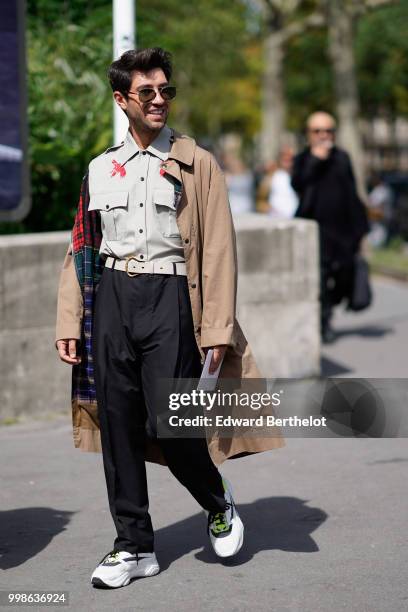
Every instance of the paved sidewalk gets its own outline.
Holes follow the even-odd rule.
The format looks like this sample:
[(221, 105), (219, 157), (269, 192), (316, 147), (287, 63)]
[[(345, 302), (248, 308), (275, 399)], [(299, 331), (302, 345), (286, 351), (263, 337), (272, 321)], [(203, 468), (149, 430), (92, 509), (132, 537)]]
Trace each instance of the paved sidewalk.
[(150, 465), (148, 469), (153, 522), (156, 530), (156, 549), (163, 572), (156, 577), (137, 581), (118, 591), (94, 590), (88, 581), (94, 565), (109, 550), (114, 534), (107, 504), (100, 456), (76, 451), (71, 446), (70, 426), (64, 423), (53, 423), (44, 428), (16, 426), (0, 430), (2, 461), (0, 526), (1, 558), (0, 589), (23, 589), (68, 590), (70, 597), (69, 610), (102, 612), (111, 610), (198, 611), (262, 611), (318, 612), (336, 611), (399, 612), (408, 608), (408, 592), (405, 570), (408, 561), (405, 535), (408, 512), (406, 481), (408, 458), (408, 440), (312, 440), (290, 439), (285, 449), (227, 463), (224, 471), (234, 484), (246, 530), (246, 545), (233, 562), (220, 562), (214, 557), (206, 539), (205, 518), (196, 503), (163, 467)]
[(374, 280), (373, 287), (373, 303), (370, 308), (359, 313), (346, 312), (339, 306), (335, 311), (335, 315), (333, 319), (333, 327), (338, 335), (337, 339), (332, 345), (324, 345), (322, 349), (322, 371), (325, 376), (380, 378), (408, 378), (408, 284), (381, 277)]
[[(232, 483), (246, 529), (245, 546), (233, 561), (218, 561), (207, 542), (205, 516), (196, 503), (163, 466), (148, 465), (151, 511), (156, 534), (156, 551), (162, 570), (158, 576), (137, 581), (120, 590), (94, 590), (88, 581), (95, 565), (110, 548), (115, 534), (108, 509), (100, 455), (82, 453), (73, 448), (69, 418), (62, 418), (46, 423), (29, 423), (0, 428), (1, 467), (0, 488), (0, 569), (0, 590), (69, 590), (70, 610), (176, 612), (204, 611), (243, 612), (249, 610), (283, 612), (398, 612), (408, 609), (406, 526), (408, 514), (406, 475), (408, 460), (408, 441), (404, 439), (367, 440), (355, 439), (290, 439), (284, 449), (227, 462), (222, 469)], [(408, 323), (407, 306), (408, 288), (382, 280), (376, 283), (376, 307), (355, 317), (339, 314), (334, 325), (343, 332), (337, 343), (323, 349), (326, 363), (350, 376), (405, 376)]]

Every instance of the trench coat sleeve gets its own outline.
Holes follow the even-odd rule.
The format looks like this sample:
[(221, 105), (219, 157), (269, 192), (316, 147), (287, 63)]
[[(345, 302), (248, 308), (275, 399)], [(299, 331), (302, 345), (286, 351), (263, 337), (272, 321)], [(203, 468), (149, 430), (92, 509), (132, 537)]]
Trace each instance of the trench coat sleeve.
[(362, 239), (369, 231), (369, 227), (367, 211), (365, 206), (358, 194), (355, 177), (352, 166), (350, 157), (345, 151), (344, 153), (345, 167), (346, 173), (349, 183), (349, 188), (350, 194), (349, 199), (350, 205), (351, 231), (354, 237), (355, 243), (355, 249), (357, 250)]
[(202, 285), (202, 300), (201, 347), (205, 348), (220, 345), (233, 345), (233, 333), (236, 307), (237, 273), (236, 239), (225, 180), (224, 176), (215, 159), (211, 155), (207, 204), (204, 209), (204, 232), (201, 281)]
[(72, 254), (72, 243), (70, 243), (67, 250), (60, 275), (58, 292), (57, 307), (56, 335), (55, 342), (60, 339), (81, 339), (81, 326), (83, 315), (83, 299), (75, 268), (74, 260)]

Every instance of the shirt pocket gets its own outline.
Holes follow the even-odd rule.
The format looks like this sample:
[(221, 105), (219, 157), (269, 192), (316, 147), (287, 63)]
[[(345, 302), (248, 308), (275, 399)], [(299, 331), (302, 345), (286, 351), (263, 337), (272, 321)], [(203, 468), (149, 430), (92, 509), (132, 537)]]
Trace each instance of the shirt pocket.
[(103, 237), (107, 240), (111, 241), (123, 239), (126, 233), (128, 217), (128, 191), (116, 191), (114, 192), (105, 192), (91, 195), (88, 210), (97, 210), (100, 212)]
[(155, 214), (158, 224), (159, 231), (164, 237), (171, 238), (181, 237), (179, 231), (176, 218), (176, 211), (174, 190), (159, 189), (155, 188), (153, 191), (153, 201)]

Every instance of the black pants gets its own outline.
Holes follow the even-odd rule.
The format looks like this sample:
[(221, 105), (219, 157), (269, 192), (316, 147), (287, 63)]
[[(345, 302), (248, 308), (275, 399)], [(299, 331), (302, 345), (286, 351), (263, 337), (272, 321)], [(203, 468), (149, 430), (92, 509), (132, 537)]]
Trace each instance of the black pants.
[(342, 261), (322, 259), (320, 270), (320, 294), (321, 316), (321, 331), (324, 332), (330, 325), (334, 307), (342, 302), (343, 299), (349, 297), (351, 292), (353, 279), (353, 260)]
[[(195, 340), (187, 280), (185, 276), (146, 274), (130, 277), (125, 272), (104, 268), (96, 298), (93, 337), (93, 353), (95, 368), (95, 377), (104, 466), (110, 509), (117, 532), (113, 549), (133, 552), (150, 552), (154, 550), (154, 539), (151, 519), (149, 514), (144, 449), (146, 437), (146, 421), (151, 432), (155, 430), (156, 418), (154, 396), (158, 378), (199, 377), (201, 368), (200, 357)], [(186, 487), (201, 506), (208, 511), (218, 512), (225, 510), (225, 499), (221, 477), (209, 454), (205, 439), (162, 438), (158, 440), (169, 468), (179, 481)]]

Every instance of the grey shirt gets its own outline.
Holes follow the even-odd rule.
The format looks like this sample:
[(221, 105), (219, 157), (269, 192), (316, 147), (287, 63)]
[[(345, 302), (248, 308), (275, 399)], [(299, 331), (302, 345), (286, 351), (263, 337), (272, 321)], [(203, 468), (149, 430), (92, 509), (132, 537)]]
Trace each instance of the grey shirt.
[(129, 130), (123, 143), (117, 147), (110, 148), (103, 154), (92, 160), (89, 166), (89, 185), (90, 199), (89, 210), (100, 210), (103, 239), (100, 248), (100, 253), (122, 258), (132, 255), (141, 261), (157, 261), (184, 262), (184, 253), (176, 219), (176, 194), (171, 177), (160, 174), (160, 168), (163, 161), (167, 160), (171, 145), (172, 130), (165, 126), (147, 149), (143, 150), (138, 147)]

